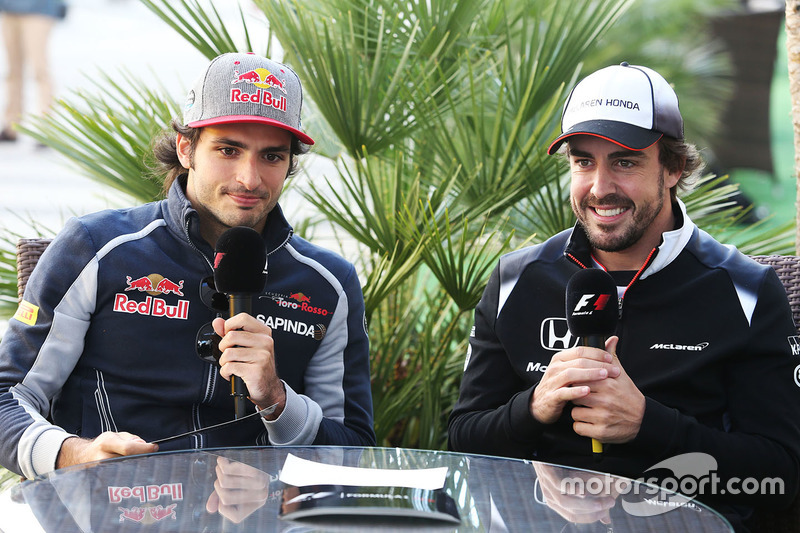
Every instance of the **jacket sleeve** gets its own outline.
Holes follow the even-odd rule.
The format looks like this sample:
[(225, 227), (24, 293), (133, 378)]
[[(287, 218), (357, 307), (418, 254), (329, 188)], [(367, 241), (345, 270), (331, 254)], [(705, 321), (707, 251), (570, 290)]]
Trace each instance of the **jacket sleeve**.
[(83, 351), (84, 339), (95, 304), (97, 261), (95, 252), (82, 225), (75, 219), (70, 219), (64, 229), (45, 250), (28, 282), (23, 299), (0, 343), (0, 425), (3, 429), (0, 441), (0, 465), (30, 478), (53, 470), (62, 441), (72, 435), (49, 422), (51, 401), (59, 392), (74, 368)]
[[(726, 501), (751, 505), (788, 505), (797, 493), (800, 476), (800, 418), (797, 413), (800, 402), (800, 357), (792, 351), (799, 340), (785, 292), (774, 271), (770, 268), (762, 281), (746, 345), (727, 365), (728, 397), (727, 428), (720, 430), (701, 424), (694, 418), (648, 398), (640, 432), (631, 444), (651, 451), (655, 457), (665, 458), (688, 452), (705, 452), (717, 460), (718, 487), (723, 489)], [(760, 485), (755, 493), (741, 486), (742, 480), (756, 480)], [(777, 495), (770, 494), (773, 482)]]
[(365, 319), (365, 310), (362, 291), (355, 269), (351, 265), (349, 273), (339, 289), (339, 300), (324, 340), (310, 361), (305, 374), (305, 395), (299, 394), (286, 385), (287, 402), (283, 413), (274, 421), (265, 421), (271, 443), (275, 445), (299, 445), (312, 444), (373, 446), (376, 442), (374, 431), (369, 361), (369, 345)]
[(501, 263), (492, 274), (480, 301), (476, 307), (474, 326), (470, 335), (468, 351), (458, 399), (448, 423), (448, 449), (461, 452), (487, 454), (530, 459), (538, 436), (542, 433), (544, 426), (536, 421), (530, 413), (529, 406), (534, 388), (525, 383), (514, 371), (504, 349), (495, 332), (499, 303), (499, 291), (501, 284)]

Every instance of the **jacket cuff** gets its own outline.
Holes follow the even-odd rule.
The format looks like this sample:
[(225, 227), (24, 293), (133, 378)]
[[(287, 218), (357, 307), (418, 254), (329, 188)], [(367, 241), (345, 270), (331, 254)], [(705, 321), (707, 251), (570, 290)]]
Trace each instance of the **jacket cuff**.
[(322, 410), (318, 404), (306, 396), (297, 394), (289, 385), (284, 382), (286, 397), (286, 403), (283, 412), (274, 420), (270, 421), (262, 419), (268, 433), (270, 443), (274, 445), (309, 445), (313, 443), (322, 420)]
[[(75, 436), (55, 426), (50, 426), (45, 428), (40, 434), (33, 439), (30, 447), (21, 446), (18, 452), (18, 461), (22, 474), (29, 479), (54, 471), (56, 468), (56, 461), (61, 448), (62, 443), (68, 438)], [(28, 439), (23, 439), (22, 443)]]
[(530, 405), (535, 386), (516, 394), (511, 400), (509, 412), (509, 423), (512, 437), (516, 440), (527, 442), (534, 440), (541, 435), (544, 429), (545, 425), (537, 421), (530, 412)]

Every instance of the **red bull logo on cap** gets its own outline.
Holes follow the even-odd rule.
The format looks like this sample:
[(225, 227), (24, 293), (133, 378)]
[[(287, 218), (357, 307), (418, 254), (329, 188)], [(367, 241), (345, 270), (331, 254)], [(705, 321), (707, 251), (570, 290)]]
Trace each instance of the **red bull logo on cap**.
[[(258, 103), (283, 112), (287, 112), (287, 101), (284, 95), (275, 96), (267, 89), (276, 89), (287, 95), (285, 78), (281, 79), (277, 75), (262, 67), (241, 73), (235, 69), (231, 85), (251, 85), (257, 88), (254, 94), (237, 87), (230, 90), (230, 103)], [(237, 60), (236, 65), (241, 64)]]
[[(285, 79), (279, 79), (276, 75), (265, 68), (257, 68), (240, 74), (238, 70), (234, 70), (234, 78), (231, 83), (234, 84), (244, 83), (253, 85), (256, 87), (264, 89), (275, 88), (286, 94)], [(236, 64), (240, 64), (237, 60)]]

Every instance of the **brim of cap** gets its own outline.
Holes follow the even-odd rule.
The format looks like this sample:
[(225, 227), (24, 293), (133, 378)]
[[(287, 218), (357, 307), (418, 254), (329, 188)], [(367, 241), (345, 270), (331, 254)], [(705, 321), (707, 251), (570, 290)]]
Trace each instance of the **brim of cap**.
[(213, 118), (189, 123), (186, 125), (193, 128), (198, 128), (213, 125), (236, 123), (257, 123), (269, 125), (288, 131), (295, 135), (302, 143), (309, 145), (315, 144), (315, 141), (308, 135), (279, 121), (267, 118), (248, 115), (233, 115)]
[(643, 150), (655, 144), (662, 137), (663, 133), (643, 128), (626, 123), (606, 120), (596, 120), (583, 122), (576, 124), (553, 141), (548, 150), (549, 155), (554, 154), (568, 137), (576, 135), (590, 135), (607, 140), (627, 149), (637, 151)]

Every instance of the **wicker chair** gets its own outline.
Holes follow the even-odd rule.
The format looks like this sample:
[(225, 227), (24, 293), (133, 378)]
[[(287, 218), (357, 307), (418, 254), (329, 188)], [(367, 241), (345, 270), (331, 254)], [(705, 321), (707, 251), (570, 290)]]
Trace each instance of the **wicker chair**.
[[(775, 270), (785, 287), (792, 310), (795, 324), (800, 324), (800, 256), (770, 255), (750, 256), (758, 262), (772, 266)], [(777, 532), (800, 533), (800, 495), (787, 510), (779, 511), (759, 511), (751, 520), (749, 525), (754, 533), (761, 532)], [(32, 239), (20, 239), (17, 246), (18, 292), (21, 301), (27, 280), (42, 253), (50, 243), (52, 239), (34, 238)]]
[(18, 240), (17, 249), (17, 266), (18, 288), (18, 298), (21, 301), (28, 279), (43, 252), (50, 243), (52, 239), (38, 238), (27, 238)]
[[(750, 256), (758, 262), (772, 266), (785, 287), (794, 318), (795, 325), (800, 327), (800, 256), (768, 255)], [(771, 533), (775, 532), (788, 533), (800, 533), (800, 494), (788, 509), (776, 511), (768, 510), (758, 510), (748, 523), (748, 525), (753, 533)]]

